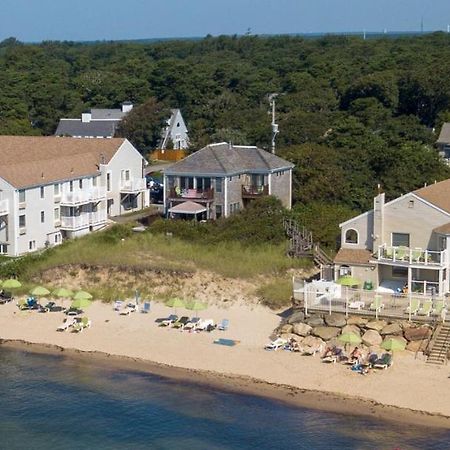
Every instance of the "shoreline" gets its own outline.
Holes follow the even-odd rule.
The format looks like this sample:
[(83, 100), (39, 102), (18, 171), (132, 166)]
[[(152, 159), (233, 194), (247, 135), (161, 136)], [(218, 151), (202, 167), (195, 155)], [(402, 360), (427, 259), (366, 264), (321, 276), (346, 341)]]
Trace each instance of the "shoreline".
[(139, 358), (95, 350), (89, 351), (53, 344), (37, 343), (20, 339), (0, 339), (0, 347), (35, 353), (66, 356), (75, 359), (79, 359), (90, 364), (105, 365), (111, 368), (149, 373), (153, 375), (180, 381), (186, 381), (194, 385), (205, 386), (224, 391), (246, 395), (252, 395), (272, 399), (291, 406), (347, 415), (352, 416), (361, 416), (387, 421), (426, 427), (450, 429), (450, 417), (442, 414), (389, 405), (370, 399), (333, 392), (304, 388), (287, 384), (272, 383), (255, 377), (235, 374), (223, 373), (212, 370), (186, 368)]

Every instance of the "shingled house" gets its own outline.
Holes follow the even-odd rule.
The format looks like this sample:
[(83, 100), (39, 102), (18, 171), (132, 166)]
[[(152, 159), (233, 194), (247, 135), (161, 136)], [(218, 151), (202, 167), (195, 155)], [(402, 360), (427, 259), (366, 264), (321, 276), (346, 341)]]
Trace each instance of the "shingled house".
[(293, 164), (275, 155), (254, 146), (239, 146), (226, 143), (218, 143), (209, 145), (185, 158), (164, 171), (164, 206), (166, 214), (170, 216), (187, 216), (205, 219), (217, 219), (223, 216), (226, 217), (246, 207), (252, 200), (265, 195), (272, 195), (280, 199), (285, 208), (291, 208), (292, 196), (292, 174)]
[(450, 162), (450, 123), (444, 123), (442, 126), (440, 134), (436, 143), (437, 145), (440, 156), (444, 158), (447, 162)]

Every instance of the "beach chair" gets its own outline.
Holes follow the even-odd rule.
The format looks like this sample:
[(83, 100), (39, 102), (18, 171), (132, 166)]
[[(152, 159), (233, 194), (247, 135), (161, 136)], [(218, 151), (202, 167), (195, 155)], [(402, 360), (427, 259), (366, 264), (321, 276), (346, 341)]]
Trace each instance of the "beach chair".
[(82, 317), (79, 321), (75, 321), (75, 322), (73, 325), (73, 332), (81, 332), (86, 328), (90, 328), (91, 324), (91, 321), (86, 317)]
[(287, 340), (286, 339), (278, 338), (276, 339), (264, 347), (265, 350), (271, 350), (276, 351), (282, 348), (287, 344)]
[(374, 297), (374, 301), (370, 304), (369, 309), (369, 310), (374, 311), (380, 311), (383, 307), (384, 309), (384, 305), (382, 302), (382, 296), (380, 295), (375, 295)]
[(119, 312), (121, 311), (123, 305), (123, 301), (119, 300), (116, 300), (114, 303), (114, 311)]
[(65, 331), (69, 328), (76, 322), (75, 318), (71, 317), (64, 319), (64, 321), (61, 325), (57, 327), (57, 331)]
[(399, 247), (396, 251), (396, 260), (403, 260), (401, 261), (408, 259), (407, 256), (409, 255), (409, 251), (407, 247)]
[(375, 361), (373, 365), (374, 368), (380, 369), (384, 369), (384, 370), (393, 365), (393, 360), (392, 355), (388, 353), (384, 353), (381, 358)]
[(210, 331), (215, 328), (215, 325), (213, 320), (211, 319), (207, 319), (203, 320), (200, 320), (196, 326), (195, 327), (195, 331)]
[(427, 300), (429, 301), (425, 301), (423, 305), (419, 310), (417, 313), (418, 315), (423, 316), (430, 316), (433, 306), (432, 300)]
[(66, 310), (65, 314), (69, 316), (75, 316), (83, 313), (83, 311), (77, 308), (74, 308), (70, 307), (70, 308)]
[(423, 252), (421, 249), (415, 248), (417, 249), (412, 250), (412, 258), (413, 262), (421, 262), (423, 258)]
[(1, 292), (0, 290), (0, 304), (5, 304), (13, 300), (14, 298), (10, 292), (6, 292), (2, 290)]
[(167, 327), (171, 325), (173, 323), (178, 320), (178, 316), (173, 314), (166, 318), (164, 318), (156, 319), (156, 321), (159, 325), (161, 327)]
[(150, 302), (144, 302), (143, 307), (141, 310), (141, 313), (149, 313), (150, 311), (151, 306)]
[(227, 331), (229, 327), (229, 320), (227, 319), (223, 319), (219, 325), (217, 327), (218, 330), (223, 331)]
[(405, 309), (405, 313), (408, 314), (415, 314), (419, 311), (420, 307), (420, 300), (416, 298), (412, 298), (409, 306)]
[(182, 329), (184, 330), (182, 331), (194, 331), (197, 324), (199, 323), (200, 319), (201, 318), (195, 317), (197, 318), (193, 318), (187, 323), (186, 323)]
[(17, 303), (18, 308), (22, 311), (30, 309), (28, 303), (26, 299), (19, 299)]
[(128, 303), (125, 309), (122, 309), (119, 313), (119, 315), (129, 315), (137, 310), (137, 305), (133, 303)]
[(183, 329), (184, 326), (188, 323), (190, 319), (186, 316), (182, 316), (181, 318), (176, 321), (172, 324), (172, 328), (179, 329)]

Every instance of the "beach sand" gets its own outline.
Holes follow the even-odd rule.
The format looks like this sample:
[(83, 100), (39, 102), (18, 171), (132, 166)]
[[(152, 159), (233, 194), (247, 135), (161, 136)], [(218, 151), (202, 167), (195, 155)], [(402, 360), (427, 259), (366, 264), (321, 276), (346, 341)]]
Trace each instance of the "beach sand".
[[(347, 366), (336, 364), (329, 365), (321, 363), (319, 357), (308, 357), (285, 351), (270, 352), (263, 349), (280, 318), (276, 313), (258, 304), (235, 303), (227, 306), (213, 304), (199, 315), (204, 318), (211, 318), (218, 322), (225, 318), (230, 320), (229, 331), (207, 333), (190, 333), (156, 326), (155, 319), (169, 315), (173, 310), (153, 301), (150, 314), (134, 313), (129, 316), (120, 316), (111, 305), (94, 302), (85, 312), (92, 321), (92, 327), (81, 333), (57, 332), (56, 327), (61, 324), (65, 316), (61, 313), (20, 312), (14, 303), (0, 306), (0, 338), (4, 345), (25, 347), (33, 350), (58, 351), (65, 349), (66, 354), (77, 357), (95, 356), (97, 362), (107, 362), (138, 370), (147, 370), (157, 374), (206, 383), (259, 395), (265, 395), (308, 407), (353, 414), (369, 415), (420, 424), (450, 427), (450, 390), (449, 367), (428, 365), (407, 351), (395, 354), (393, 367), (364, 376), (351, 372)], [(233, 347), (214, 345), (213, 340), (219, 337), (239, 340), (239, 344)], [(190, 312), (180, 309), (179, 316)]]

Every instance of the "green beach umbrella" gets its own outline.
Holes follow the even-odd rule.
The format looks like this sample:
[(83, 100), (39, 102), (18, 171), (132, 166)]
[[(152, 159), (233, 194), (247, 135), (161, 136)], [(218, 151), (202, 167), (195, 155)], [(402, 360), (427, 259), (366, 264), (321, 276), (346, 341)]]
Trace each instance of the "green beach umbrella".
[(73, 297), (74, 293), (70, 290), (62, 287), (60, 288), (58, 288), (53, 291), (52, 294), (54, 297), (63, 298), (69, 298)]
[(165, 302), (166, 305), (173, 308), (175, 313), (177, 308), (185, 308), (185, 303), (181, 299), (177, 297), (174, 297)]
[(207, 305), (203, 303), (196, 300), (193, 300), (187, 304), (186, 309), (198, 312), (199, 311), (207, 309)]
[(2, 287), (5, 289), (15, 289), (21, 287), (22, 285), (18, 280), (14, 279), (8, 279), (2, 283)]
[(405, 350), (406, 346), (406, 344), (402, 341), (398, 339), (392, 338), (388, 338), (383, 341), (380, 346), (382, 348), (389, 351), (400, 351)]
[(343, 286), (351, 287), (360, 285), (361, 283), (361, 281), (355, 278), (350, 275), (344, 275), (337, 280), (337, 283)]
[(90, 300), (93, 298), (92, 294), (82, 290), (76, 292), (73, 298), (75, 299), (73, 300)]
[(337, 339), (341, 342), (347, 344), (352, 344), (356, 345), (361, 343), (362, 341), (360, 337), (354, 333), (343, 333), (345, 334), (341, 334)]
[(78, 309), (82, 309), (87, 307), (91, 305), (91, 300), (86, 298), (81, 298), (73, 301), (71, 305), (71, 308)]
[(44, 287), (42, 286), (37, 286), (31, 290), (30, 290), (29, 294), (36, 297), (45, 296), (46, 296), (50, 294), (50, 291)]

